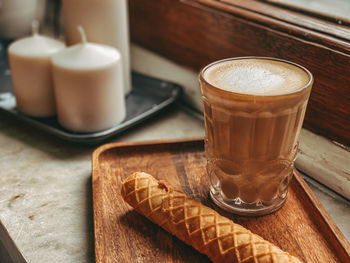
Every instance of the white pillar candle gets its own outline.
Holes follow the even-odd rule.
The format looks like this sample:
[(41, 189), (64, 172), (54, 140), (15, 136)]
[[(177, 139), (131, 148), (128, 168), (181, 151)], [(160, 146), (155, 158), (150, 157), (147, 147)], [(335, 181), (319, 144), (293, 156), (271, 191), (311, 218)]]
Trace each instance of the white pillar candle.
[(81, 40), (76, 28), (79, 24), (82, 26), (91, 42), (104, 44), (112, 46), (119, 50), (122, 55), (122, 59), (124, 83), (124, 93), (127, 94), (131, 91), (130, 56), (129, 51), (129, 34), (128, 27), (127, 4), (127, 0), (63, 0), (62, 4), (64, 27), (67, 41), (69, 45), (77, 43)]
[(11, 73), (14, 92), (18, 109), (24, 113), (36, 117), (46, 117), (55, 114), (55, 102), (53, 88), (51, 60), (51, 56), (65, 47), (63, 42), (44, 36), (38, 35), (38, 27), (36, 23), (33, 23), (33, 36), (21, 39), (14, 42), (9, 46), (8, 51)]
[(123, 78), (120, 52), (116, 49), (112, 47), (104, 45), (86, 42), (85, 35), (80, 27), (83, 42), (67, 48), (54, 55), (52, 58), (58, 121), (64, 127), (70, 130), (78, 132), (92, 132), (104, 130), (112, 127), (122, 122), (126, 115), (123, 87)]

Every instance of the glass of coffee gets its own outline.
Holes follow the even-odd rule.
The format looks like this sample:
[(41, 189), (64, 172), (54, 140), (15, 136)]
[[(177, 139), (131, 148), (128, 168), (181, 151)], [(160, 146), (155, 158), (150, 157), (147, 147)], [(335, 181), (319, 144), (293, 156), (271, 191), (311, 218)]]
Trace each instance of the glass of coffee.
[(294, 63), (279, 59), (260, 57), (241, 57), (217, 61), (203, 68), (200, 73), (200, 81), (203, 98), (206, 135), (205, 140), (205, 150), (207, 158), (207, 171), (210, 177), (210, 194), (214, 202), (223, 209), (241, 215), (262, 215), (270, 213), (280, 208), (286, 199), (289, 183), (293, 175), (294, 163), (297, 154), (298, 138), (302, 125), (308, 100), (313, 82), (313, 76), (307, 69)]

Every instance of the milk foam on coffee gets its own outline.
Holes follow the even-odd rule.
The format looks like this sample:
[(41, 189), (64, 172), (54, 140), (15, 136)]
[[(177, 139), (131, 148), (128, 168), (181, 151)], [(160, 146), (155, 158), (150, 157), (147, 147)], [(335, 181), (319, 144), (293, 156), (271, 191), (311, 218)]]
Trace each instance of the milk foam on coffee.
[(276, 95), (289, 93), (304, 87), (309, 82), (309, 76), (305, 71), (298, 67), (287, 63), (274, 60), (264, 59), (238, 59), (234, 60), (224, 61), (208, 68), (204, 74), (204, 78), (212, 85), (221, 89), (233, 92), (254, 95)]

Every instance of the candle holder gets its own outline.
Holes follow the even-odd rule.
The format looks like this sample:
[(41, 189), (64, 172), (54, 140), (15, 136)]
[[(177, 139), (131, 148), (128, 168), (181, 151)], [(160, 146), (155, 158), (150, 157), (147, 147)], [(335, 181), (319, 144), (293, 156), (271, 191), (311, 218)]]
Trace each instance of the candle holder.
[(42, 131), (64, 140), (80, 144), (93, 145), (101, 143), (114, 136), (118, 135), (134, 126), (139, 124), (152, 117), (174, 104), (180, 98), (182, 91), (182, 87), (173, 83), (153, 78), (136, 72), (132, 72), (132, 79), (133, 87), (131, 93), (126, 96), (126, 117), (123, 122), (109, 129), (103, 131), (86, 133), (77, 132), (73, 132), (64, 128), (59, 124), (56, 116), (44, 118), (35, 118), (21, 113), (17, 108), (16, 101), (13, 92), (10, 75), (8, 74), (9, 70), (8, 60), (6, 52), (7, 41), (0, 41), (0, 73), (0, 112)]

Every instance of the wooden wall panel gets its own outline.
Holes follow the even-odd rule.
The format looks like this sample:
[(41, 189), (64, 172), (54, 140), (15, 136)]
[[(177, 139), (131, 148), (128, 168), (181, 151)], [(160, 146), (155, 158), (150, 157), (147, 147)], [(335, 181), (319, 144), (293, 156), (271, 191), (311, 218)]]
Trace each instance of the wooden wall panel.
[[(210, 6), (194, 1), (164, 0), (129, 0), (131, 38), (133, 42), (172, 60), (179, 64), (198, 70), (208, 63), (222, 58), (254, 55), (276, 57), (289, 60), (305, 66), (314, 74), (315, 82), (308, 107), (304, 127), (349, 146), (350, 144), (350, 52), (345, 44), (341, 52), (341, 41), (336, 43), (338, 50), (333, 49), (329, 46), (316, 43), (309, 29), (297, 28), (300, 35), (291, 35), (294, 31), (288, 29), (288, 24), (275, 23), (269, 18), (266, 23), (261, 23), (261, 15), (255, 15), (244, 10), (240, 12), (232, 8), (222, 9), (215, 7), (216, 1)], [(323, 37), (321, 33), (316, 32), (318, 39)], [(330, 40), (329, 36), (325, 36), (326, 42)]]

